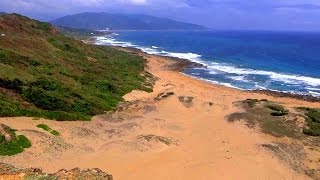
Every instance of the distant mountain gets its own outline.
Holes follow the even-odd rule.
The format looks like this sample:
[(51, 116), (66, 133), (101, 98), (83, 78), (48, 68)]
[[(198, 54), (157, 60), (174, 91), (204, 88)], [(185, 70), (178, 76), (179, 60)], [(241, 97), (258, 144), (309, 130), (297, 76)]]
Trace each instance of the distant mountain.
[(168, 19), (145, 15), (114, 14), (106, 13), (83, 13), (79, 14), (65, 16), (51, 22), (52, 24), (56, 25), (82, 29), (90, 29), (99, 30), (103, 29), (108, 28), (112, 30), (206, 30), (207, 28), (203, 26), (187, 23), (172, 20)]

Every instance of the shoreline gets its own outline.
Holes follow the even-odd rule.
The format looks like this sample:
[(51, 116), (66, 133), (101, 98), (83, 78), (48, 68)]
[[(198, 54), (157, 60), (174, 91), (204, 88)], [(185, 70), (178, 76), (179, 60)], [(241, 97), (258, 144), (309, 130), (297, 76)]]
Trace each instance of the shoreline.
[[(11, 164), (19, 168), (25, 168), (34, 167), (41, 168), (46, 172), (55, 172), (61, 169), (83, 168), (98, 168), (113, 175), (114, 179), (147, 179), (161, 180), (166, 179), (258, 179), (309, 179), (303, 171), (295, 171), (287, 162), (280, 159), (262, 145), (276, 144), (276, 139), (282, 143), (286, 142), (295, 143), (285, 138), (275, 138), (263, 133), (257, 129), (249, 129), (243, 121), (231, 123), (226, 120), (227, 116), (242, 110), (233, 103), (250, 98), (261, 99), (266, 99), (280, 103), (293, 111), (294, 107), (309, 107), (320, 108), (320, 103), (315, 103), (289, 98), (277, 98), (263, 94), (242, 91), (188, 77), (178, 71), (185, 63), (165, 57), (143, 54), (146, 61), (146, 70), (157, 79), (151, 93), (134, 90), (123, 97), (125, 101), (117, 111), (96, 116), (90, 122), (61, 122), (49, 120), (22, 117), (14, 118), (0, 118), (0, 122), (13, 128), (30, 139), (32, 146), (16, 156), (8, 157), (0, 157), (1, 162)], [(35, 126), (40, 123), (45, 124), (61, 133), (57, 138)]]
[(132, 47), (128, 47), (114, 46), (110, 45), (110, 47), (114, 47), (114, 48), (132, 53), (135, 53), (143, 57), (144, 56), (152, 56), (170, 59), (176, 62), (175, 66), (171, 69), (177, 71), (190, 78), (192, 78), (200, 81), (204, 81), (217, 86), (222, 86), (228, 88), (234, 89), (245, 92), (262, 94), (272, 96), (278, 98), (290, 98), (298, 100), (301, 100), (309, 102), (320, 102), (320, 97), (295, 93), (285, 92), (281, 91), (267, 90), (262, 89), (248, 90), (233, 87), (229, 87), (221, 84), (217, 84), (205, 79), (201, 79), (187, 74), (183, 73), (183, 71), (189, 68), (193, 68), (198, 67), (203, 68), (207, 67), (202, 64), (186, 59), (174, 57), (158, 55), (153, 54), (149, 54), (145, 52), (140, 49)]

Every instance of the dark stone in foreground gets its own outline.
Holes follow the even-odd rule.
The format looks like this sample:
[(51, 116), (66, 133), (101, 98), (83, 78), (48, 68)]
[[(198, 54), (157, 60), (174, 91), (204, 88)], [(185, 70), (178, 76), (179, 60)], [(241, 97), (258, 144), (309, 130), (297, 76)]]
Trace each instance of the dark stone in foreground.
[(60, 180), (79, 179), (100, 180), (113, 180), (113, 179), (112, 175), (110, 175), (97, 168), (80, 170), (79, 168), (75, 168), (71, 170), (67, 170), (63, 169), (53, 174), (51, 174), (43, 173), (41, 169), (37, 168), (20, 169), (16, 168), (13, 166), (8, 164), (0, 163), (0, 179), (55, 179)]

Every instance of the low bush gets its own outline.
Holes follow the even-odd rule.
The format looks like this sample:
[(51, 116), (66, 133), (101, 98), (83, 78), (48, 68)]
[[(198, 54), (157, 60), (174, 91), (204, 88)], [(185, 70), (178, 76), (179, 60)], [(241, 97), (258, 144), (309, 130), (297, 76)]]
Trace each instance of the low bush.
[(11, 141), (1, 144), (0, 145), (0, 155), (5, 156), (10, 156), (15, 155), (24, 151), (25, 148), (27, 148), (31, 147), (31, 143), (25, 136), (21, 135), (18, 135), (15, 140)]
[(11, 129), (10, 127), (6, 127), (7, 129), (6, 128), (7, 133), (12, 133), (12, 139), (7, 141), (3, 135), (1, 135), (0, 148), (0, 155), (5, 156), (10, 156), (15, 155), (24, 151), (25, 148), (27, 148), (31, 147), (31, 143), (25, 136), (21, 135), (16, 136), (15, 130)]
[(35, 21), (37, 25), (37, 29), (38, 27), (41, 31), (42, 30), (46, 32), (49, 31), (52, 27), (50, 23), (45, 22)]
[(288, 114), (288, 112), (276, 111), (278, 112), (272, 112), (271, 115), (274, 116), (284, 116)]
[(283, 106), (275, 104), (268, 104), (266, 107), (274, 111), (281, 112), (285, 112), (286, 110)]
[(290, 112), (282, 106), (277, 104), (268, 104), (265, 106), (269, 109), (275, 111), (270, 114), (273, 116), (284, 116), (288, 114)]
[(251, 108), (253, 108), (256, 104), (260, 102), (258, 99), (247, 99), (244, 101), (242, 102), (245, 103)]
[(320, 111), (319, 109), (307, 108), (298, 108), (300, 109), (304, 111), (305, 111), (306, 119), (306, 126), (303, 130), (303, 133), (310, 136), (320, 136)]
[(38, 107), (45, 110), (64, 110), (68, 109), (67, 104), (64, 100), (56, 96), (52, 95), (50, 95), (47, 91), (37, 88), (33, 87), (29, 87), (23, 94), (23, 96), (27, 101), (32, 103)]
[(38, 124), (36, 127), (40, 128), (46, 131), (51, 133), (52, 135), (59, 136), (60, 134), (58, 131), (51, 129), (48, 125), (44, 124)]
[(24, 85), (22, 81), (18, 79), (17, 78), (12, 80), (6, 79), (4, 79), (0, 78), (0, 87), (8, 89), (14, 90), (20, 93), (21, 91), (22, 93), (22, 86)]

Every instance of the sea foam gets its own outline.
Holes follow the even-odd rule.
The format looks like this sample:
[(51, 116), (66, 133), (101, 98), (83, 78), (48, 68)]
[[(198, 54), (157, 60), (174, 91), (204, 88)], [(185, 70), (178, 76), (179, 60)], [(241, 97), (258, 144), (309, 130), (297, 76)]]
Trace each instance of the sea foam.
[[(318, 78), (299, 75), (293, 74), (287, 74), (278, 72), (261, 70), (254, 69), (248, 68), (240, 67), (230, 64), (211, 61), (207, 61), (202, 58), (202, 55), (190, 52), (183, 53), (181, 52), (170, 52), (165, 50), (160, 47), (153, 45), (148, 47), (140, 46), (130, 42), (116, 40), (111, 36), (107, 36), (103, 37), (96, 37), (96, 44), (101, 45), (106, 45), (126, 47), (133, 47), (141, 50), (146, 53), (150, 54), (159, 55), (178, 58), (185, 59), (204, 65), (208, 74), (214, 75), (221, 74), (234, 81), (243, 82), (253, 83), (256, 89), (269, 89), (267, 84), (263, 85), (258, 82), (254, 82), (250, 80), (248, 80), (246, 76), (252, 76), (257, 75), (264, 76), (268, 78), (272, 81), (281, 83), (283, 85), (288, 85), (286, 86), (295, 85), (299, 85), (304, 84), (308, 90), (309, 94), (316, 96), (320, 96), (319, 92), (316, 91), (320, 88), (320, 79)], [(194, 77), (214, 83), (219, 84), (230, 87), (242, 89), (235, 84), (233, 84), (226, 82), (221, 82), (216, 80), (210, 79), (205, 79), (201, 77), (202, 76), (197, 73), (193, 75)], [(281, 91), (284, 92), (289, 92), (287, 91)]]

